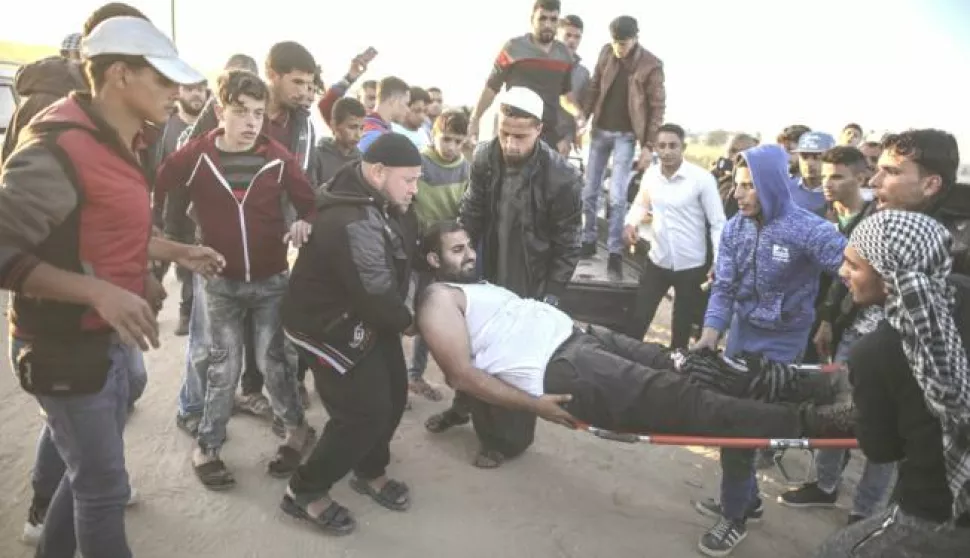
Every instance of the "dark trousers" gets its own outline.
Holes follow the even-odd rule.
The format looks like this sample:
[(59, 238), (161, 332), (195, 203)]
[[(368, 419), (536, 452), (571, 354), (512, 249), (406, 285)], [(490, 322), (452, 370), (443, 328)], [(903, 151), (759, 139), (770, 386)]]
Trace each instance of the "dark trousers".
[(361, 479), (374, 479), (383, 475), (390, 460), (389, 444), (398, 426), (407, 402), (408, 392), (407, 370), (400, 335), (380, 333), (373, 349), (356, 366), (342, 375), (301, 348), (297, 348), (314, 375), (315, 385), (327, 412), (330, 417), (312, 453), (291, 479), (290, 486), (295, 493), (320, 495), (324, 494), (351, 470)]
[[(257, 363), (253, 333), (253, 327), (252, 314), (247, 312), (244, 322), (244, 337), (245, 349), (243, 369), (241, 380), (242, 395), (250, 395), (262, 392), (264, 385), (264, 376)], [(304, 383), (308, 366), (301, 353), (299, 359), (299, 364), (297, 372), (297, 379), (300, 384)]]
[(700, 287), (706, 279), (706, 267), (702, 266), (696, 268), (674, 271), (658, 267), (647, 257), (640, 277), (634, 310), (628, 321), (627, 336), (642, 340), (652, 322), (660, 303), (664, 296), (672, 286), (675, 292), (673, 311), (671, 348), (686, 348), (689, 342), (692, 325), (695, 320), (697, 306), (703, 302), (704, 295)]
[(687, 375), (670, 369), (669, 355), (658, 344), (644, 343), (606, 329), (593, 327), (586, 333), (577, 333), (563, 344), (553, 356), (546, 370), (545, 392), (555, 394), (571, 394), (573, 398), (565, 407), (577, 418), (592, 425), (610, 429), (655, 434), (735, 437), (794, 438), (802, 435), (801, 421), (797, 407), (735, 398), (701, 388), (689, 381)]
[(525, 451), (533, 442), (537, 417), (532, 413), (500, 407), (484, 402), (462, 392), (457, 392), (452, 407), (452, 411), (464, 415), (470, 415), (474, 429), (484, 451), (497, 451), (507, 458), (516, 457)]

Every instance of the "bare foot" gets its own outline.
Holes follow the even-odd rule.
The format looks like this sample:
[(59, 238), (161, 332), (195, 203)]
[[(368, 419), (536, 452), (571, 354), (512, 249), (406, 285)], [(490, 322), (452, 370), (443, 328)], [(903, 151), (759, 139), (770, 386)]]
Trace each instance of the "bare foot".
[(306, 446), (310, 439), (312, 429), (305, 423), (297, 428), (286, 426), (286, 435), (284, 443), (287, 446), (298, 451), (302, 451)]
[[(313, 517), (319, 517), (322, 513), (328, 509), (333, 502), (329, 495), (324, 495), (324, 496), (308, 504), (306, 507), (307, 514)], [(295, 495), (288, 486), (285, 493), (291, 498), (295, 499)]]
[(205, 450), (199, 447), (196, 447), (192, 455), (192, 463), (194, 467), (197, 467), (219, 460), (219, 452), (215, 450)]

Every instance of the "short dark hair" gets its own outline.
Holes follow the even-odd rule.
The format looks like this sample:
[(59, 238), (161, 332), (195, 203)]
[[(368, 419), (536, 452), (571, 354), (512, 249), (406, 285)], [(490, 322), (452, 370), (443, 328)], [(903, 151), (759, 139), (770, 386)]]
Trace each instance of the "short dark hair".
[(467, 135), (468, 131), (469, 119), (465, 112), (459, 109), (450, 109), (441, 113), (435, 120), (433, 128), (434, 135), (441, 134), (453, 134), (463, 136)]
[(92, 32), (94, 28), (104, 21), (116, 17), (134, 17), (150, 21), (150, 20), (144, 13), (132, 6), (121, 2), (112, 2), (101, 6), (91, 13), (83, 25), (82, 36), (87, 37)]
[(440, 255), (442, 247), (442, 238), (445, 234), (449, 234), (465, 230), (457, 220), (440, 220), (430, 224), (421, 237), (419, 250), (422, 261), (426, 260), (428, 254), (435, 253)]
[(561, 0), (536, 0), (533, 6), (532, 14), (539, 10), (554, 11), (561, 11)]
[(220, 75), (217, 80), (216, 91), (216, 96), (221, 106), (225, 107), (239, 102), (239, 98), (244, 95), (260, 101), (268, 99), (269, 91), (267, 86), (260, 77), (253, 73), (245, 70), (230, 70)]
[(843, 127), (843, 131), (850, 129), (856, 130), (861, 136), (864, 133), (862, 128), (858, 123), (850, 122)]
[(125, 55), (106, 54), (90, 57), (84, 61), (84, 70), (89, 86), (92, 91), (100, 91), (105, 83), (106, 73), (109, 68), (116, 63), (122, 63), (133, 70), (140, 70), (151, 66), (143, 56)]
[(409, 87), (410, 96), (409, 101), (409, 105), (419, 101), (423, 101), (426, 105), (431, 103), (431, 98), (428, 92), (424, 89), (420, 87), (416, 86)]
[(579, 16), (572, 14), (560, 19), (559, 24), (559, 28), (566, 27), (573, 27), (578, 29), (583, 32), (584, 28), (584, 22)]
[(282, 75), (297, 71), (313, 74), (317, 71), (317, 65), (312, 54), (304, 47), (295, 41), (285, 41), (273, 45), (270, 50), (265, 63), (267, 70), (271, 70), (277, 74)]
[(672, 123), (666, 123), (658, 128), (658, 136), (660, 132), (673, 133), (680, 139), (681, 143), (685, 143), (686, 139), (686, 133), (684, 129), (680, 126), (676, 124)]
[(245, 70), (257, 75), (259, 72), (258, 64), (254, 58), (248, 55), (240, 53), (236, 53), (230, 57), (225, 64), (224, 70)]
[(955, 183), (960, 160), (957, 141), (952, 134), (938, 129), (911, 129), (899, 134), (891, 134), (885, 137), (882, 144), (883, 149), (904, 157), (918, 165), (922, 176), (936, 174), (941, 177), (944, 186), (949, 186)]
[(334, 125), (339, 125), (346, 121), (348, 118), (353, 117), (366, 118), (366, 109), (360, 101), (352, 97), (342, 97), (334, 104), (331, 115), (331, 119)]
[(524, 118), (532, 120), (535, 126), (538, 126), (542, 121), (534, 115), (516, 107), (509, 105), (502, 104), (499, 109), (502, 115), (513, 118)]
[(868, 170), (868, 165), (865, 156), (858, 148), (850, 146), (836, 146), (823, 153), (821, 159), (822, 163), (839, 164), (847, 166), (855, 173)]
[(432, 86), (426, 89), (429, 94), (434, 93), (442, 94), (442, 90), (438, 87), (436, 86)]
[(639, 32), (638, 23), (636, 19), (631, 16), (625, 15), (616, 18), (610, 23), (609, 28), (612, 40), (627, 40), (638, 36)]
[(735, 157), (734, 162), (734, 169), (743, 168), (748, 168), (748, 164), (747, 159), (743, 155), (742, 153), (738, 153)]
[(779, 143), (788, 143), (797, 142), (803, 134), (812, 131), (808, 126), (797, 124), (788, 126), (777, 136), (776, 141)]
[(406, 82), (399, 78), (393, 76), (389, 76), (382, 79), (377, 86), (378, 103), (383, 103), (397, 96), (403, 95), (410, 92), (410, 88)]
[(372, 88), (376, 89), (379, 83), (375, 80), (366, 80), (361, 84), (361, 88), (363, 89), (367, 89)]

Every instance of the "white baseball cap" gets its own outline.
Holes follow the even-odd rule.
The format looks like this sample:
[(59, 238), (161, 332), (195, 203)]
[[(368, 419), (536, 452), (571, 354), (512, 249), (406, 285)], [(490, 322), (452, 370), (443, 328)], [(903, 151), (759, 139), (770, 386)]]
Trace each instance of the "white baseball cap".
[(150, 22), (141, 18), (126, 16), (120, 16), (107, 19), (94, 28), (88, 36), (82, 39), (80, 50), (82, 58), (88, 58), (100, 55), (122, 55), (141, 56), (161, 74), (177, 84), (188, 85), (204, 82), (205, 77), (179, 58), (176, 47), (169, 38)]
[(528, 88), (520, 86), (513, 86), (504, 91), (499, 95), (498, 99), (499, 105), (507, 105), (518, 109), (533, 115), (541, 121), (543, 117), (544, 103), (540, 96), (535, 92)]

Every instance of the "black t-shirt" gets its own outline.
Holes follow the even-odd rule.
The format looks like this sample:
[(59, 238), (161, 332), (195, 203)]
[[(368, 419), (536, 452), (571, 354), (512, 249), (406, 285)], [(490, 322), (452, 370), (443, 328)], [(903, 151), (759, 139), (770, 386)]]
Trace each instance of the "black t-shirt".
[(906, 513), (931, 521), (942, 523), (948, 521), (952, 514), (952, 496), (947, 483), (940, 422), (928, 409), (921, 389), (917, 383), (903, 350), (899, 333), (884, 319), (873, 332), (859, 339), (852, 348), (849, 359), (850, 376), (853, 386), (853, 397), (857, 409), (856, 432), (861, 447), (867, 458), (876, 463), (899, 461), (897, 483), (893, 498)]

